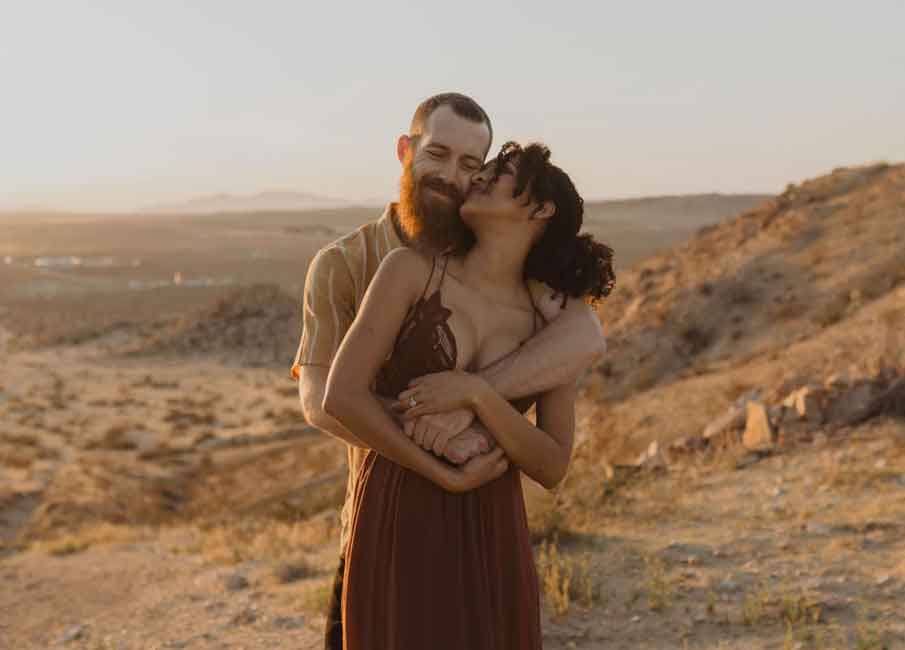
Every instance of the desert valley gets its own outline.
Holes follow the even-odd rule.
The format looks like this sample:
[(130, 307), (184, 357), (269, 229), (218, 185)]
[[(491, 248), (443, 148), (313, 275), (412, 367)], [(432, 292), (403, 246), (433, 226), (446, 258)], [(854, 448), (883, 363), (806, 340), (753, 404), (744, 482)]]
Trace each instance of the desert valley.
[[(568, 477), (553, 493), (525, 481), (544, 603), (545, 647), (674, 650), (905, 649), (905, 193), (905, 164), (840, 168), (771, 196), (714, 194), (589, 203), (585, 227), (616, 250), (617, 281), (614, 293), (597, 307), (609, 341), (606, 358), (582, 378), (576, 447)], [(307, 266), (317, 249), (380, 214), (380, 206), (292, 211), (96, 215), (58, 213), (0, 214), (0, 598), (0, 648), (142, 649), (147, 648), (321, 648), (323, 610), (338, 554), (338, 512), (345, 490), (344, 448), (304, 423), (289, 368), (300, 333), (299, 304)]]

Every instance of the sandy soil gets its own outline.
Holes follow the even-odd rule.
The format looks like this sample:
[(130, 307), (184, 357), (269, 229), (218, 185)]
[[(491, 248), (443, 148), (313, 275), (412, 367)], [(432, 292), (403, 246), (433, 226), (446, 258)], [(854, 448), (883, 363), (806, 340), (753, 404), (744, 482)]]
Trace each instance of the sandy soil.
[[(84, 218), (41, 222), (5, 222), (0, 251), (0, 581), (0, 648), (320, 648), (323, 610), (337, 557), (338, 511), (345, 487), (344, 448), (303, 423), (287, 365), (299, 329), (293, 307), (308, 258), (329, 235), (318, 220), (302, 224), (290, 216), (225, 216), (164, 221), (165, 228)], [(793, 309), (782, 327), (801, 330), (794, 318), (809, 317), (807, 335), (762, 346), (757, 327), (743, 328), (736, 348), (668, 348), (677, 356), (653, 358), (659, 375), (633, 376), (630, 359), (652, 337), (672, 341), (672, 298), (698, 289), (702, 262), (694, 245), (679, 250), (675, 267), (659, 271), (667, 254), (628, 273), (628, 285), (644, 299), (633, 308), (631, 295), (617, 299), (602, 316), (623, 342), (612, 368), (598, 368), (583, 381), (575, 462), (564, 486), (550, 494), (527, 480), (525, 486), (543, 591), (545, 648), (879, 650), (905, 647), (905, 419), (881, 416), (852, 427), (820, 427), (759, 454), (729, 443), (675, 459), (664, 469), (643, 469), (625, 464), (649, 443), (696, 433), (741, 393), (759, 387), (769, 392), (795, 374), (822, 380), (831, 369), (868, 374), (900, 344), (893, 331), (905, 294), (893, 281), (868, 298), (851, 299), (827, 322)], [(871, 245), (884, 261), (901, 230), (894, 194), (849, 202), (860, 210), (861, 248)], [(35, 266), (39, 255), (147, 260), (136, 266)], [(233, 284), (129, 289), (130, 281), (171, 281), (178, 270), (187, 278), (238, 278)], [(662, 240), (633, 232), (640, 257), (690, 232), (685, 222)], [(746, 224), (734, 222), (697, 240), (732, 239)], [(760, 319), (775, 303), (752, 301), (746, 307)], [(343, 212), (329, 227), (345, 228), (362, 215)], [(749, 288), (762, 289), (760, 273), (751, 274)], [(882, 181), (900, 192), (899, 175)], [(861, 217), (878, 214), (876, 229)], [(289, 227), (305, 230), (292, 240)]]

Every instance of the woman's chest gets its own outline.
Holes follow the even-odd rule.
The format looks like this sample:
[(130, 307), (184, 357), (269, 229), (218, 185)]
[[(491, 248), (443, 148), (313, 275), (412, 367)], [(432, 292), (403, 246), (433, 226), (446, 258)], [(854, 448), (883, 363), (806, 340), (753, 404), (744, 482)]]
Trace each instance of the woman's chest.
[(491, 305), (484, 301), (470, 301), (457, 295), (447, 306), (452, 311), (448, 324), (457, 345), (457, 368), (474, 372), (490, 365), (513, 352), (534, 333), (533, 313), (527, 310)]

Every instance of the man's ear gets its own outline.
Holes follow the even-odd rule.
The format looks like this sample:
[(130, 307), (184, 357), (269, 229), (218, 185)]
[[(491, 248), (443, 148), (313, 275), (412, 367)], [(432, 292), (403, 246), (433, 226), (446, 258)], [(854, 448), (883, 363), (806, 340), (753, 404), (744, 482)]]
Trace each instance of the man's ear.
[(551, 218), (556, 213), (556, 207), (553, 201), (546, 201), (535, 210), (531, 216), (532, 219), (541, 220), (546, 220)]
[(400, 163), (404, 164), (406, 156), (414, 144), (412, 138), (407, 134), (401, 134), (397, 141), (397, 157)]

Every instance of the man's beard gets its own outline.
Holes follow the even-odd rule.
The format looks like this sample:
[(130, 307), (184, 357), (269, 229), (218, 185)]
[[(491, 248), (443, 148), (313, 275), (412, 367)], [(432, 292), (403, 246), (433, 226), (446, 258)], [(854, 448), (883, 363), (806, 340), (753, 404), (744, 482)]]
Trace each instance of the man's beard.
[[(464, 199), (459, 189), (430, 174), (416, 180), (410, 155), (404, 163), (400, 184), (400, 198), (397, 209), (398, 223), (409, 245), (432, 254), (436, 254), (448, 251), (459, 251), (466, 247), (472, 236), (460, 217), (459, 212)], [(429, 187), (443, 194), (448, 198), (441, 198), (433, 195)]]

